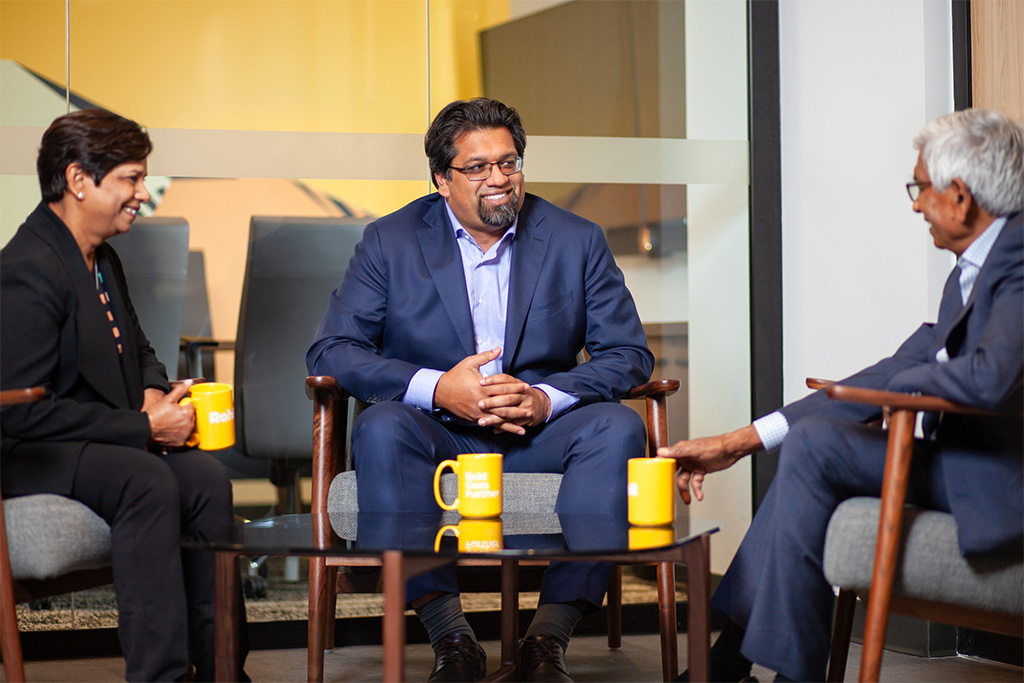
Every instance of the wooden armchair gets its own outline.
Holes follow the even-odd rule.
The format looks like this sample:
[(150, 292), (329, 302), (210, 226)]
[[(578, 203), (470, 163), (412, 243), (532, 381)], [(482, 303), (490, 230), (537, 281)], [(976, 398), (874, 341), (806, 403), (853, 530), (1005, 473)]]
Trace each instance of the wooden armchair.
[[(888, 451), (881, 498), (854, 498), (843, 502), (831, 516), (826, 539), (824, 563), (825, 578), (840, 588), (827, 681), (843, 681), (856, 598), (867, 593), (867, 613), (860, 681), (878, 681), (889, 612), (1021, 637), (1024, 624), (1024, 568), (1020, 556), (967, 561), (959, 554), (955, 522), (951, 514), (905, 507), (917, 412), (924, 411), (993, 415), (983, 410), (952, 403), (937, 397), (870, 390), (833, 384), (826, 389), (830, 398), (890, 408)], [(1006, 418), (1021, 420), (1020, 414)]]
[[(306, 378), (307, 395), (314, 401), (312, 491), (311, 512), (327, 514), (329, 506), (333, 509), (355, 510), (355, 473), (347, 468), (346, 429), (359, 409), (332, 377), (315, 376)], [(353, 559), (312, 557), (310, 561), (310, 593), (308, 649), (308, 681), (323, 681), (323, 650), (333, 648), (338, 565), (353, 564)], [(658, 566), (658, 586), (661, 627), (663, 671), (666, 681), (677, 675), (676, 620), (674, 568), (672, 563), (666, 562)], [(653, 456), (658, 448), (668, 444), (666, 401), (681, 386), (678, 380), (660, 380), (634, 388), (626, 398), (646, 400), (649, 456)], [(609, 647), (619, 647), (621, 643), (621, 566), (615, 566), (608, 590)], [(518, 610), (502, 609), (502, 671), (514, 671), (518, 645)], [(504, 489), (509, 492), (517, 486), (509, 478), (524, 477), (544, 477), (543, 486), (554, 488), (536, 497), (546, 501), (547, 509), (518, 507), (529, 503), (517, 502), (506, 492), (504, 503), (507, 512), (512, 504), (518, 511), (552, 512), (561, 475), (506, 474)], [(502, 605), (518, 606), (516, 580), (507, 575), (503, 561)], [(531, 492), (539, 483), (534, 481), (530, 483)], [(473, 561), (494, 564), (498, 561)]]

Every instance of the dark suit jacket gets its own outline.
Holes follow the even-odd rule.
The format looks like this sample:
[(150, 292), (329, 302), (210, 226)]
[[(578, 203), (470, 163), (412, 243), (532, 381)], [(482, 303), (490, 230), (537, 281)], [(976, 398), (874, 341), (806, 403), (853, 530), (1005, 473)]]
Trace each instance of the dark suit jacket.
[[(936, 395), (958, 403), (1016, 414), (1008, 419), (953, 415), (928, 418), (925, 424), (939, 427), (934, 431), (935, 457), (942, 458), (948, 496), (958, 525), (960, 546), (965, 555), (1021, 543), (1024, 532), (1024, 398), (1024, 214), (1010, 216), (978, 276), (966, 305), (959, 309), (959, 286), (947, 281), (938, 323), (922, 325), (892, 356), (840, 382), (853, 386)], [(876, 420), (881, 413), (873, 407), (829, 400), (821, 391), (780, 409), (791, 425), (807, 415), (833, 415), (860, 421)], [(936, 361), (936, 353), (945, 346), (951, 360), (942, 364)]]
[(49, 391), (39, 403), (7, 407), (0, 414), (3, 437), (1, 476), (4, 496), (38, 492), (69, 493), (79, 455), (86, 442), (103, 442), (145, 448), (151, 434), (147, 416), (141, 412), (144, 387), (170, 388), (166, 373), (142, 331), (129, 298), (120, 261), (111, 246), (103, 244), (96, 251), (96, 258), (112, 300), (113, 312), (122, 334), (123, 355), (119, 358), (110, 325), (96, 291), (95, 282), (68, 227), (44, 204), (38, 206), (0, 253), (0, 384), (4, 389), (42, 385)]
[[(334, 376), (355, 397), (370, 403), (401, 399), (412, 376), (422, 367), (446, 371), (477, 350), (460, 252), (441, 196), (433, 193), (368, 225), (339, 287), (334, 293), (306, 359), (310, 373)], [(578, 406), (621, 398), (631, 387), (647, 381), (654, 365), (636, 309), (599, 226), (527, 193), (521, 210), (512, 255), (503, 358), (504, 371), (532, 384), (543, 382), (580, 398)], [(577, 354), (585, 345), (591, 359), (577, 366)]]

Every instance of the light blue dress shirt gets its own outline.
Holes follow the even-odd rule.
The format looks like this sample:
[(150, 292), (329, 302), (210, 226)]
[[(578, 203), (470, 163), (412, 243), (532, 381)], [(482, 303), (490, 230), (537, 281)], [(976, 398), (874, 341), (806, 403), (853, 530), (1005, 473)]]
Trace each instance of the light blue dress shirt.
[[(500, 239), (485, 253), (460, 223), (446, 202), (445, 206), (459, 246), (465, 278), (468, 300), (474, 327), (476, 353), (501, 347), (503, 352), (495, 359), (479, 368), (484, 377), (501, 373), (504, 350), (504, 334), (507, 310), (511, 262), (514, 240), (518, 225), (518, 217)], [(403, 402), (428, 412), (433, 411), (433, 397), (437, 384), (444, 371), (423, 367), (414, 374), (403, 397)], [(571, 408), (579, 399), (546, 384), (533, 385), (544, 392), (552, 402), (549, 421)]]

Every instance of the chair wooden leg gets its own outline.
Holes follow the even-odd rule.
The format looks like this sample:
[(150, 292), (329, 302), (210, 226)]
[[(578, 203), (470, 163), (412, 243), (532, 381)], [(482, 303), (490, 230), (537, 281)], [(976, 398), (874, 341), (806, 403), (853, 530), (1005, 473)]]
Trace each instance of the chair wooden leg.
[(847, 662), (856, 602), (856, 593), (851, 590), (840, 590), (837, 602), (831, 649), (826, 680), (827, 683), (843, 683)]
[(622, 622), (622, 565), (614, 565), (610, 579), (607, 594), (607, 626), (608, 648), (617, 649), (621, 647)]
[(336, 586), (337, 576), (340, 567), (334, 566), (328, 566), (327, 571), (326, 588), (326, 606), (324, 616), (325, 621), (324, 626), (324, 651), (331, 651), (334, 649), (335, 630), (335, 624), (337, 608), (337, 591), (330, 589)]
[(307, 680), (311, 682), (323, 682), (324, 653), (325, 639), (325, 622), (327, 614), (328, 593), (334, 593), (334, 582), (327, 583), (329, 574), (325, 558), (319, 557), (311, 557), (309, 565), (309, 608), (307, 650)]
[[(663, 676), (663, 681), (671, 681), (678, 673), (678, 647), (674, 563), (670, 562), (660, 562), (657, 566), (660, 627)], [(690, 573), (691, 578), (693, 573), (692, 569)]]
[(0, 650), (2, 654), (5, 677), (8, 682), (19, 683), (25, 681), (22, 656), (13, 591), (13, 580), (10, 568), (5, 528), (2, 511), (2, 501), (0, 501)]
[(912, 455), (914, 428), (916, 413), (910, 410), (894, 410), (890, 420), (888, 451), (882, 489), (882, 503), (871, 588), (869, 593), (860, 679), (862, 683), (878, 681), (891, 601), (891, 594), (897, 563), (897, 553)]

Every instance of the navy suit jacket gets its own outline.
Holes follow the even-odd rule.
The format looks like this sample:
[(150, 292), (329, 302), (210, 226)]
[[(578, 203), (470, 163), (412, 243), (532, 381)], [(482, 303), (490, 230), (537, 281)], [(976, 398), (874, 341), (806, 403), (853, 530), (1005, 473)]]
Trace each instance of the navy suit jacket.
[(142, 411), (145, 387), (170, 388), (166, 373), (140, 327), (128, 293), (122, 266), (113, 248), (102, 243), (94, 254), (111, 297), (112, 309), (122, 335), (123, 354), (119, 356), (104, 307), (98, 297), (95, 282), (69, 229), (47, 205), (41, 202), (0, 253), (0, 374), (3, 389), (43, 385), (48, 390), (44, 399), (36, 403), (7, 407), (1, 412), (3, 440), (0, 458), (4, 495), (44, 492), (69, 494), (80, 452), (88, 441), (145, 448), (151, 434), (147, 417)]
[[(965, 555), (1022, 543), (1024, 527), (1024, 369), (1024, 214), (1018, 213), (1009, 218), (980, 271), (968, 300), (961, 308), (958, 281), (947, 281), (937, 323), (922, 325), (892, 356), (843, 380), (842, 384), (876, 389), (936, 395), (958, 403), (1009, 413), (1014, 417), (1000, 418), (956, 415), (926, 416), (925, 427), (938, 425), (933, 434), (934, 457), (941, 458), (951, 510), (957, 520), (960, 548)], [(822, 390), (780, 409), (791, 425), (808, 415), (831, 415), (859, 421), (877, 420), (882, 413), (874, 407), (828, 400)], [(950, 361), (939, 364), (935, 354), (945, 347)]]
[[(369, 224), (339, 287), (334, 292), (306, 359), (310, 373), (333, 376), (354, 396), (368, 403), (401, 399), (412, 376), (422, 367), (446, 371), (477, 351), (460, 251), (442, 197), (435, 192)], [(579, 397), (578, 405), (619, 399), (632, 387), (648, 381), (654, 363), (634, 304), (599, 226), (526, 193), (513, 245), (503, 356), (503, 371), (531, 384), (542, 382)], [(585, 347), (591, 359), (577, 366), (577, 353)]]

